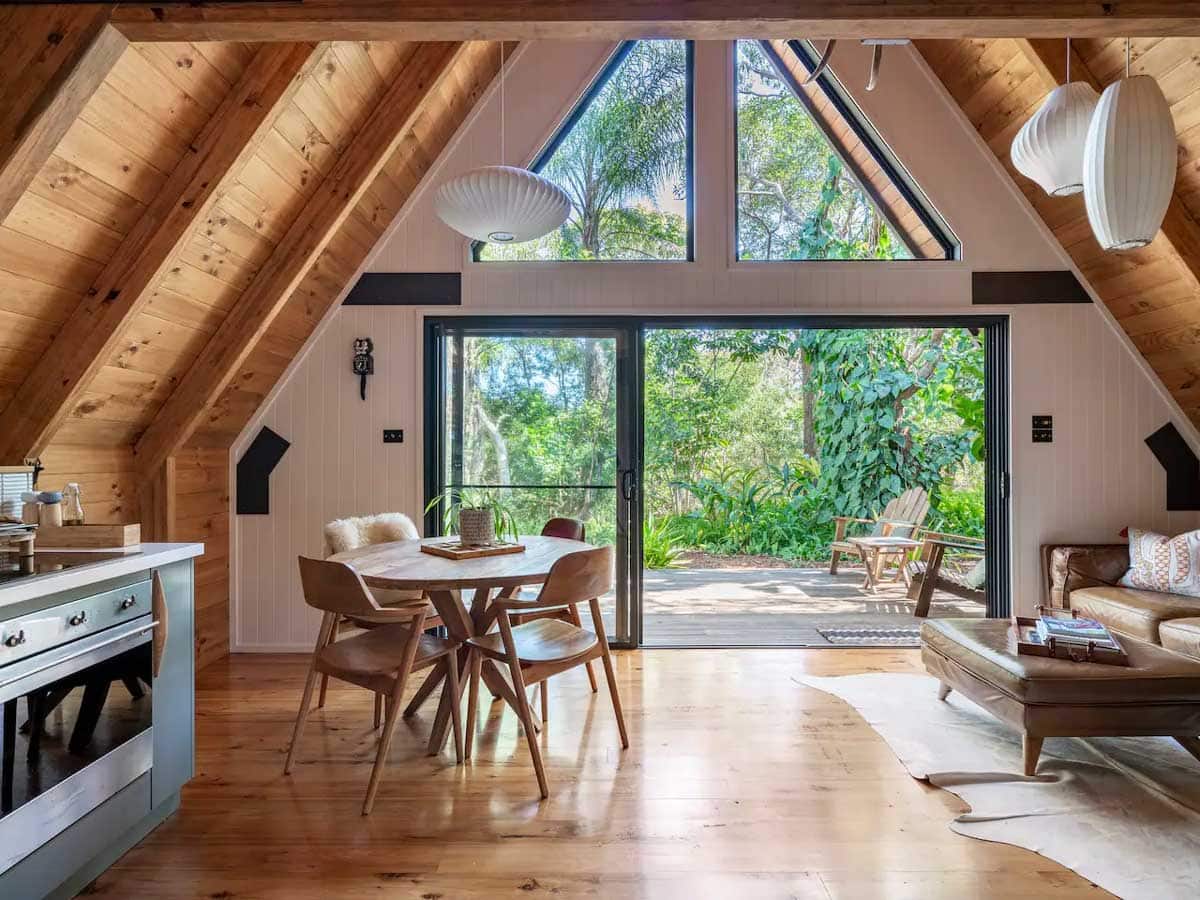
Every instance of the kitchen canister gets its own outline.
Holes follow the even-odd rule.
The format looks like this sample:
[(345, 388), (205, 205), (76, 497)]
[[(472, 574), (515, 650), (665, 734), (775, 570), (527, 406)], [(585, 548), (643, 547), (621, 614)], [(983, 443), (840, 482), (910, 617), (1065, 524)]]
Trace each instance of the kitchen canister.
[(39, 506), (37, 494), (33, 492), (25, 492), (21, 495), (22, 505), (22, 509), (21, 520), (23, 524), (37, 525), (39, 521)]
[(42, 527), (61, 527), (63, 522), (62, 509), (62, 493), (55, 491), (46, 491), (38, 494), (39, 507), (38, 524)]

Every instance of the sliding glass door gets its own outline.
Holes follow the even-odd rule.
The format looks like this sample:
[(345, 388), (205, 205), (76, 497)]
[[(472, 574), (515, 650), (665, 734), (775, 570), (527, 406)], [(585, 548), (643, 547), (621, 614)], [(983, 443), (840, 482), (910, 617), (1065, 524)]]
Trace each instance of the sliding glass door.
[[(630, 393), (630, 336), (626, 328), (522, 327), (511, 321), (499, 326), (465, 321), (445, 321), (429, 326), (426, 370), (439, 386), (429, 417), (432, 453), (427, 458), (427, 493), (432, 497), (448, 489), (466, 495), (492, 493), (513, 513), (520, 533), (537, 534), (549, 518), (570, 517), (585, 523), (587, 541), (617, 547), (616, 589), (601, 601), (614, 643), (631, 642), (630, 552), (639, 552), (630, 539), (635, 484), (630, 421), (625, 409)], [(442, 525), (432, 514), (427, 521), (427, 533), (434, 533)]]

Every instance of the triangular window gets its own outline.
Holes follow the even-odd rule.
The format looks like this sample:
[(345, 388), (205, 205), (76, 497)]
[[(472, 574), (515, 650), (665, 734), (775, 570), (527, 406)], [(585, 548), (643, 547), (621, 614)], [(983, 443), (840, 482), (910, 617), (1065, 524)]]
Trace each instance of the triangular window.
[(565, 260), (687, 260), (692, 258), (692, 200), (691, 181), (692, 137), (692, 43), (674, 40), (638, 40), (623, 43), (574, 108), (531, 168), (564, 189), (572, 201), (572, 214), (561, 228), (538, 240), (517, 244), (476, 243), (476, 260), (560, 261)]
[(738, 41), (736, 62), (737, 252), (738, 260), (871, 260), (954, 259), (958, 242), (829, 71), (805, 85), (817, 59), (810, 46), (800, 41)]

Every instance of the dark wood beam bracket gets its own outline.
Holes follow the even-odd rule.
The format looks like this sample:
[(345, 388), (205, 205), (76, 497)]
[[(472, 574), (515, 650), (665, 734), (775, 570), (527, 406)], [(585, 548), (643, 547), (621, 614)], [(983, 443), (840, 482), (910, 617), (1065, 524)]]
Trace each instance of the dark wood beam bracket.
[(1075, 304), (1087, 304), (1092, 302), (1090, 296), (1071, 270), (1057, 271), (1028, 271), (972, 272), (972, 305)]

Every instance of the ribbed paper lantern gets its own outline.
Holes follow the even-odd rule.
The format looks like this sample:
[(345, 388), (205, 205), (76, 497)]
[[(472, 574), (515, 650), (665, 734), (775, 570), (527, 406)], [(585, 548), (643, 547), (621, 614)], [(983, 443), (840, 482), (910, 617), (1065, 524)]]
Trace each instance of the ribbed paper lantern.
[(1175, 128), (1169, 106), (1154, 78), (1143, 75), (1124, 79), (1109, 85), (1100, 97), (1087, 137), (1084, 158), (1084, 190), (1088, 218), (1098, 242), (1105, 250), (1128, 250), (1146, 246), (1152, 241), (1161, 225), (1173, 192), (1177, 165)]
[(1095, 90), (1087, 82), (1072, 82), (1057, 87), (1049, 94), (1040, 108), (1025, 124), (1014, 139), (1011, 150), (1012, 161), (1017, 170), (1041, 186), (1050, 196), (1064, 196), (1083, 191), (1083, 156), (1089, 125), (1099, 98)]
[(489, 242), (506, 243), (529, 241), (547, 234), (562, 225), (570, 214), (571, 204), (565, 192), (547, 180), (526, 169), (506, 166), (489, 166), (470, 171), (443, 184), (436, 193), (434, 203), (437, 214), (451, 228), (472, 239)]

